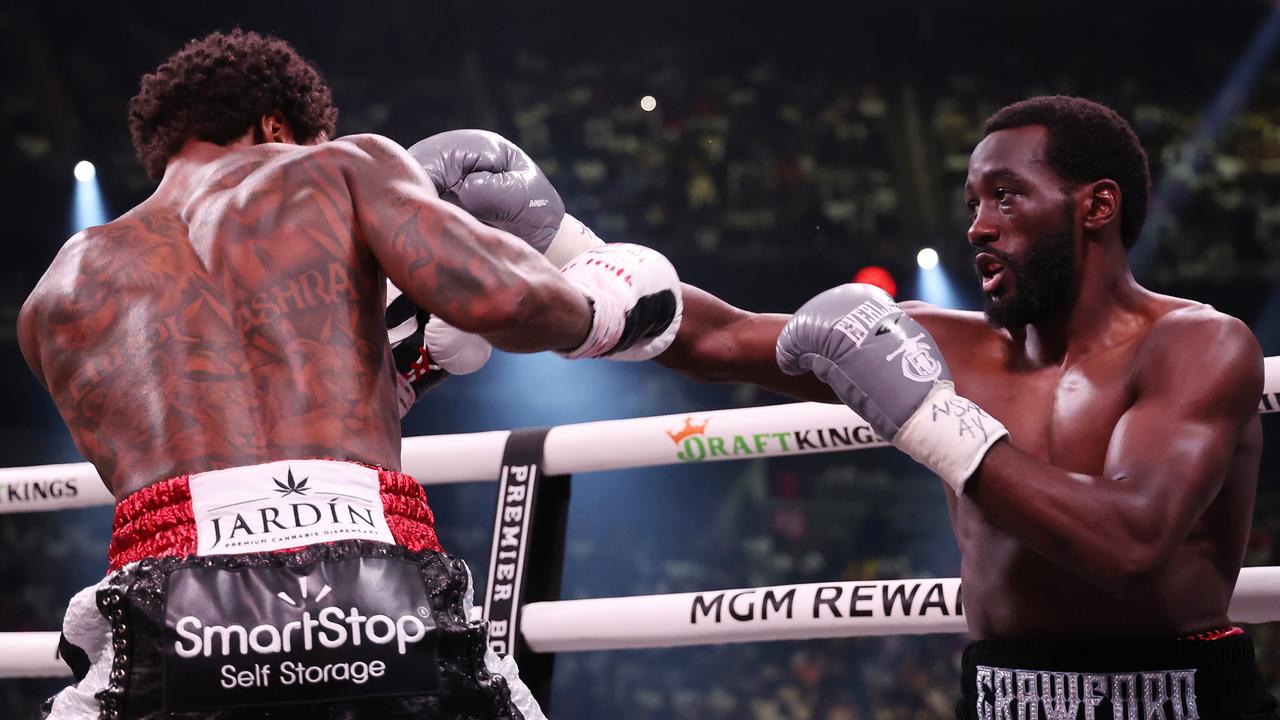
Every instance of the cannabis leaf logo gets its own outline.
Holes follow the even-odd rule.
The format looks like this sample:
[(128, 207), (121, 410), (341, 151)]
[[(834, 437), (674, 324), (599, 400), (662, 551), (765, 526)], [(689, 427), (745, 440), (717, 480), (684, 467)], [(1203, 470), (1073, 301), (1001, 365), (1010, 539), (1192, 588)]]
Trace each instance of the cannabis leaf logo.
[(309, 478), (304, 477), (301, 481), (296, 481), (292, 473), (291, 467), (287, 472), (286, 481), (282, 482), (278, 479), (272, 478), (278, 489), (275, 491), (282, 493), (282, 498), (294, 494), (305, 495), (308, 490), (307, 483)]

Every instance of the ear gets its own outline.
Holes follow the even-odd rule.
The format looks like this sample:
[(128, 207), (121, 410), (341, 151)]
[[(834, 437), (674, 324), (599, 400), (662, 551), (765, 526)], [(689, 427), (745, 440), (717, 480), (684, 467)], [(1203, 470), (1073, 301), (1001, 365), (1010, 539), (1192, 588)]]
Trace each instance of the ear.
[(1086, 231), (1095, 232), (1100, 231), (1114, 220), (1118, 222), (1120, 217), (1121, 193), (1117, 183), (1111, 180), (1099, 180), (1085, 186), (1082, 190), (1084, 207), (1083, 227)]
[(260, 134), (264, 142), (275, 142), (293, 144), (297, 144), (291, 129), (284, 117), (282, 112), (277, 109), (261, 117), (259, 125)]

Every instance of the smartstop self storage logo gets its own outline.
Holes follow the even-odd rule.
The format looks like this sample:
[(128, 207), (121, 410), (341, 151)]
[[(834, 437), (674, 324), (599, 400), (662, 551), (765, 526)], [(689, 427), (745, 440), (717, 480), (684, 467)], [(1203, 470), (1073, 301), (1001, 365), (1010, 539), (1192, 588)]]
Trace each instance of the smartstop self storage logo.
[(717, 433), (711, 426), (714, 420), (710, 418), (699, 421), (693, 415), (686, 417), (681, 427), (667, 430), (666, 434), (676, 446), (676, 459), (685, 462), (696, 462), (726, 458), (742, 458), (756, 456), (771, 456), (868, 446), (882, 445), (886, 442), (866, 425), (851, 425), (807, 428), (755, 433)]
[(303, 568), (182, 568), (171, 575), (163, 646), (166, 708), (175, 711), (427, 692), (438, 689), (435, 626), (417, 563), (393, 558), (352, 558), (335, 561), (321, 561)]

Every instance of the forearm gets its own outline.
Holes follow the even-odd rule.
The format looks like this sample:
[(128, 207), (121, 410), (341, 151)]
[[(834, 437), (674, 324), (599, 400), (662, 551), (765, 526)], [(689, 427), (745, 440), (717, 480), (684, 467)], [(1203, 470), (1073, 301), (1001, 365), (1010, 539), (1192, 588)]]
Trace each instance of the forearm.
[(593, 320), (592, 307), (584, 294), (570, 283), (553, 267), (541, 258), (537, 258), (538, 263), (529, 263), (532, 267), (524, 268), (520, 284), (524, 291), (515, 302), (514, 311), (508, 322), (492, 330), (481, 333), (492, 345), (508, 352), (529, 353), (551, 350), (565, 351), (580, 346), (590, 331)]
[(977, 503), (988, 520), (1040, 556), (1118, 597), (1126, 594), (1159, 564), (1160, 524), (1149, 517), (1142, 506), (1143, 498), (1130, 491), (1129, 480), (1069, 472), (1034, 459), (1005, 441), (993, 445), (976, 473), (965, 486), (965, 496)]
[(790, 315), (750, 313), (731, 306), (699, 288), (684, 283), (684, 317), (679, 333), (671, 347), (655, 359), (661, 364), (699, 382), (748, 383), (798, 399), (825, 402), (838, 402), (831, 390), (813, 375), (793, 376), (784, 374), (777, 365), (775, 347), (778, 335)]
[(409, 222), (400, 223), (384, 243), (394, 251), (394, 257), (381, 263), (392, 281), (418, 305), (459, 329), (485, 337), (494, 347), (513, 352), (534, 352), (572, 348), (581, 343), (591, 328), (592, 310), (584, 294), (568, 282), (560, 272), (524, 242), (501, 230), (487, 226), (444, 202), (410, 197), (408, 205), (418, 205)]

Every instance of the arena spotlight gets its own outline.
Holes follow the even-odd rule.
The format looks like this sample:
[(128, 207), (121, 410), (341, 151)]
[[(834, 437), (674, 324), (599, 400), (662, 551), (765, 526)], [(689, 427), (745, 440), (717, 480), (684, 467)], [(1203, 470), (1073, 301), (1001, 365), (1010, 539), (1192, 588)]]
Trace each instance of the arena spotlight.
[(81, 161), (74, 167), (74, 175), (77, 181), (74, 186), (70, 233), (74, 234), (88, 227), (107, 223), (107, 212), (96, 176), (96, 170), (90, 161)]
[(897, 287), (896, 282), (890, 272), (881, 266), (865, 266), (857, 271), (853, 278), (853, 282), (870, 284), (880, 288), (886, 292), (892, 297), (897, 297)]
[(945, 270), (939, 263), (939, 256), (936, 250), (926, 247), (917, 254), (916, 291), (918, 299), (940, 307), (952, 309), (965, 309), (965, 304), (958, 291)]
[(650, 112), (654, 110), (657, 105), (657, 101), (655, 97), (651, 95), (646, 95), (640, 99), (640, 106), (643, 111)]
[(95, 166), (90, 162), (86, 160), (81, 160), (74, 167), (73, 173), (76, 180), (82, 183), (91, 181), (95, 178), (96, 172)]
[(931, 270), (937, 267), (939, 260), (938, 254), (934, 249), (926, 247), (922, 249), (918, 252), (916, 257), (919, 267), (924, 270)]

